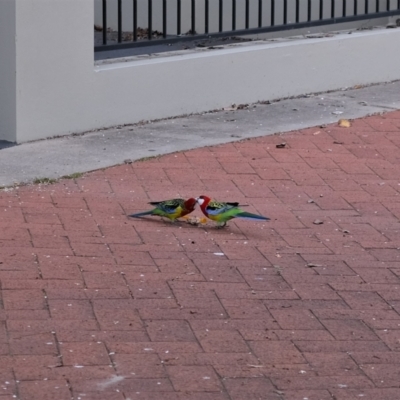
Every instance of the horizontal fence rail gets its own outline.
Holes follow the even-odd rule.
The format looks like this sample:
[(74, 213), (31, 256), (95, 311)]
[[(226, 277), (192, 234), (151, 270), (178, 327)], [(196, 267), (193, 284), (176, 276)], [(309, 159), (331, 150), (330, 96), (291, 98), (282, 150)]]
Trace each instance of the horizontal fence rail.
[[(95, 30), (102, 32), (102, 43), (95, 45), (95, 51), (103, 51), (163, 44), (169, 44), (197, 39), (203, 39), (265, 33), (372, 19), (400, 15), (400, 0), (95, 0)], [(110, 35), (114, 35), (111, 41)]]

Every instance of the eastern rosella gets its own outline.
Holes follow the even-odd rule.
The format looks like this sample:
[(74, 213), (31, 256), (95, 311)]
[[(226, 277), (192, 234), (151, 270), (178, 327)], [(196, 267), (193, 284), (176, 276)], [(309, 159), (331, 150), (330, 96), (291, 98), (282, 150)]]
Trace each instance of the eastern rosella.
[(141, 217), (147, 215), (154, 215), (168, 218), (172, 221), (174, 221), (178, 218), (182, 217), (194, 211), (196, 204), (197, 204), (196, 199), (192, 198), (186, 199), (177, 198), (163, 201), (155, 202), (150, 202), (151, 205), (156, 206), (154, 209), (134, 214), (128, 215), (128, 217)]
[(235, 202), (219, 202), (212, 200), (206, 196), (199, 196), (196, 200), (205, 216), (212, 220), (217, 222), (218, 227), (224, 227), (229, 220), (235, 218), (242, 218), (256, 220), (262, 220), (266, 221), (271, 219), (260, 215), (250, 213), (244, 211), (239, 208), (239, 203)]

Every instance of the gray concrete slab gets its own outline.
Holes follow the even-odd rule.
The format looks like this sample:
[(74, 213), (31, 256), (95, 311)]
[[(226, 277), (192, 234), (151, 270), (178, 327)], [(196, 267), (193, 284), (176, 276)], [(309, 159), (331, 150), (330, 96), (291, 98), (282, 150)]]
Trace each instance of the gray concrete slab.
[(9, 186), (20, 183), (28, 183), (37, 178), (56, 178), (73, 173), (90, 171), (123, 163), (127, 159), (135, 160), (182, 150), (218, 144), (325, 124), (332, 123), (342, 118), (353, 119), (376, 113), (400, 109), (400, 81), (362, 88), (338, 91), (329, 93), (310, 95), (299, 98), (277, 101), (270, 104), (254, 104), (239, 110), (225, 110), (135, 125), (107, 129), (76, 136), (71, 136), (26, 143), (17, 146), (0, 148), (0, 186)]

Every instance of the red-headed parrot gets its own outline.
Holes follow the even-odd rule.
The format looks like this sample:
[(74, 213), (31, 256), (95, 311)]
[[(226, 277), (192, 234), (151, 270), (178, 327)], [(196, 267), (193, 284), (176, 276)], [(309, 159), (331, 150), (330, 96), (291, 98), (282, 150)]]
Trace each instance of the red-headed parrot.
[(154, 215), (167, 218), (173, 221), (190, 213), (194, 210), (197, 203), (195, 198), (184, 199), (178, 198), (162, 201), (148, 203), (156, 207), (154, 209), (134, 214), (128, 215), (128, 217), (140, 217), (148, 215)]
[(206, 196), (203, 195), (195, 199), (196, 200), (205, 216), (212, 220), (217, 222), (218, 227), (224, 227), (226, 224), (226, 222), (234, 218), (241, 218), (255, 220), (261, 220), (266, 221), (271, 219), (263, 216), (250, 213), (244, 211), (239, 208), (239, 203), (235, 202), (218, 202), (213, 200)]

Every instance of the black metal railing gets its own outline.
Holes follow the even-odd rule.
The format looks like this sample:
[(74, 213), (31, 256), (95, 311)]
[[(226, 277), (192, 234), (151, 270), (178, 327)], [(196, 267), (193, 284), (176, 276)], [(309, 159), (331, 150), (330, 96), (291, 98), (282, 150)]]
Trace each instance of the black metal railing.
[[(210, 0), (97, 0), (101, 2), (101, 20), (102, 26), (96, 28), (102, 31), (102, 43), (95, 44), (95, 51), (102, 51), (133, 47), (139, 47), (160, 44), (169, 44), (197, 39), (207, 39), (211, 37), (222, 37), (252, 35), (256, 34), (356, 21), (367, 20), (400, 15), (400, 0)], [(117, 8), (115, 29), (108, 28), (108, 11), (110, 3)], [(126, 20), (123, 8), (130, 1), (130, 29), (125, 29), (122, 22)], [(189, 29), (182, 35), (183, 23), (188, 24), (187, 18), (190, 14)], [(144, 27), (139, 25), (138, 17), (140, 11), (148, 17), (140, 22)], [(183, 16), (182, 3), (185, 3), (186, 11), (190, 5), (190, 11), (185, 13), (186, 21)], [(172, 24), (169, 18), (171, 9), (176, 22)], [(230, 23), (226, 23), (227, 12), (231, 14)], [(156, 17), (158, 21), (157, 25), (161, 31), (154, 30)], [(114, 33), (114, 39), (110, 41), (109, 34)], [(211, 18), (215, 21), (212, 29)], [(238, 12), (239, 4), (242, 12)], [(201, 6), (201, 13), (197, 11)], [(237, 28), (240, 21), (241, 28)]]

